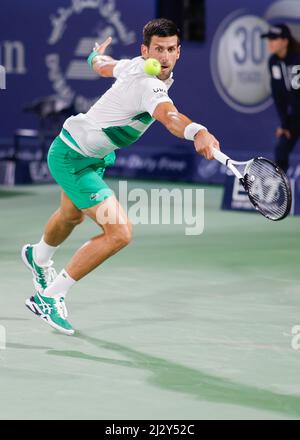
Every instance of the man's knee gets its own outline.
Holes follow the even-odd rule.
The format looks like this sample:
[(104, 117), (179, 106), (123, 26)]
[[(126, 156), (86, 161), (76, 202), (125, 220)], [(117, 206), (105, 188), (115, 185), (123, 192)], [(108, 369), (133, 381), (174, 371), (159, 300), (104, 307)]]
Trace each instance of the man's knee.
[(81, 211), (75, 212), (66, 212), (62, 210), (60, 211), (62, 219), (65, 223), (75, 226), (78, 225), (84, 221), (84, 215)]
[(115, 249), (121, 249), (129, 244), (132, 240), (132, 226), (129, 222), (125, 225), (117, 225), (119, 226), (113, 228), (113, 230), (107, 230), (106, 233), (108, 239), (112, 242)]

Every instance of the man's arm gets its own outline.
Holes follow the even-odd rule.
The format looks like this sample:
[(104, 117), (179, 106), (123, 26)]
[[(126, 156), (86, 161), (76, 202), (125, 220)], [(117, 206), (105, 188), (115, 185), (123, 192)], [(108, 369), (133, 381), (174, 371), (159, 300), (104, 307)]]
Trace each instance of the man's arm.
[(106, 48), (112, 43), (112, 38), (108, 37), (105, 42), (99, 44), (96, 42), (92, 53), (89, 58), (90, 64), (95, 72), (99, 75), (103, 77), (113, 77), (113, 71), (118, 61), (109, 56), (105, 55)]
[(209, 133), (207, 129), (194, 123), (186, 116), (178, 112), (175, 106), (169, 102), (165, 102), (158, 104), (153, 114), (153, 117), (160, 122), (175, 136), (181, 138), (191, 139), (190, 134), (192, 133), (195, 148), (197, 152), (205, 157), (206, 159), (210, 160), (214, 159), (213, 155), (212, 148), (220, 149), (219, 143), (215, 137)]

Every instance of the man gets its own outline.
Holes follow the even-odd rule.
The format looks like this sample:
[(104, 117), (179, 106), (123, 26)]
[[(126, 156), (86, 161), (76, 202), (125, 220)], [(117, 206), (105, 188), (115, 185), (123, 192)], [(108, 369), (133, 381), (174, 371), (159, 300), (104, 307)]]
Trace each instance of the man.
[(268, 38), (268, 50), (272, 55), (269, 61), (269, 66), (271, 77), (272, 94), (281, 123), (280, 127), (276, 129), (276, 135), (279, 140), (275, 149), (275, 159), (279, 166), (286, 172), (289, 166), (289, 156), (300, 136), (300, 45), (292, 36), (288, 27), (283, 24), (277, 24), (270, 28), (269, 32), (262, 35), (262, 38)]
[[(147, 24), (144, 29), (144, 39), (141, 49), (142, 57), (118, 61), (104, 55), (107, 47), (111, 42), (111, 37), (100, 45), (96, 43), (94, 50), (89, 57), (88, 61), (96, 73), (104, 77), (115, 77), (116, 81), (113, 85), (86, 114), (80, 114), (67, 119), (60, 134), (54, 141), (49, 151), (48, 162), (51, 173), (62, 189), (60, 208), (49, 219), (40, 242), (34, 245), (24, 245), (22, 252), (23, 261), (32, 272), (36, 292), (31, 298), (26, 300), (26, 306), (34, 313), (53, 327), (66, 334), (72, 335), (74, 331), (67, 319), (67, 310), (65, 304), (65, 296), (71, 287), (108, 258), (126, 246), (131, 241), (132, 231), (130, 222), (112, 191), (103, 180), (104, 169), (115, 161), (115, 149), (127, 146), (136, 141), (155, 120), (159, 121), (175, 136), (193, 141), (196, 151), (207, 159), (213, 159), (212, 147), (219, 149), (219, 142), (201, 125), (193, 123), (189, 118), (178, 112), (168, 94), (168, 89), (173, 83), (172, 72), (180, 54), (179, 31), (174, 23), (165, 19), (156, 19)], [(103, 230), (102, 234), (92, 238), (77, 251), (65, 268), (57, 277), (51, 259), (58, 247), (70, 234), (76, 225), (80, 224), (86, 215), (95, 221)], [(159, 77), (152, 77), (144, 72), (144, 61), (149, 58), (156, 58), (161, 64), (162, 68)]]

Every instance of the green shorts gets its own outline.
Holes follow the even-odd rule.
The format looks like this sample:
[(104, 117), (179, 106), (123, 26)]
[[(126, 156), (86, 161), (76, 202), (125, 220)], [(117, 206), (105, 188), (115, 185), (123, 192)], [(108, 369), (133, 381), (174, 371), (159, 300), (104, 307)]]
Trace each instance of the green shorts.
[(110, 153), (102, 159), (83, 156), (71, 148), (58, 136), (53, 142), (49, 150), (48, 157), (48, 165), (52, 175), (55, 180), (78, 208), (81, 209), (89, 208), (98, 204), (114, 194), (114, 193), (104, 181), (103, 177), (106, 167), (112, 165), (115, 161), (115, 152)]

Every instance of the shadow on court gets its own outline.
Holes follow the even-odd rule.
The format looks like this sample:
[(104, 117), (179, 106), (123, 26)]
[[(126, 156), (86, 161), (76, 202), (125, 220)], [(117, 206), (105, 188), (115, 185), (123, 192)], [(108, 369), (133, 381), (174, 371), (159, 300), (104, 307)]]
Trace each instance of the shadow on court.
[(7, 348), (27, 350), (47, 350), (51, 349), (51, 347), (43, 346), (32, 345), (15, 343), (8, 343), (6, 344)]
[(72, 358), (78, 358), (91, 361), (126, 367), (147, 370), (152, 373), (152, 377), (149, 379), (150, 383), (169, 391), (174, 391), (193, 396), (202, 401), (208, 401), (218, 403), (234, 404), (253, 408), (278, 412), (286, 415), (300, 417), (300, 397), (281, 394), (254, 387), (241, 384), (207, 374), (197, 370), (187, 367), (156, 357), (142, 353), (119, 344), (109, 342), (92, 337), (82, 333), (77, 333), (77, 338), (85, 341), (100, 349), (104, 349), (113, 351), (127, 357), (128, 361), (120, 360), (88, 355), (78, 351), (71, 351), (49, 350), (46, 354)]
[(34, 196), (38, 194), (40, 194), (36, 191), (30, 191), (18, 190), (14, 188), (6, 188), (8, 189), (3, 188), (1, 189), (0, 190), (0, 198), (3, 199), (12, 197), (29, 196)]
[(37, 194), (36, 192), (30, 191), (21, 191), (9, 189), (5, 190), (1, 189), (0, 192), (0, 198), (10, 198), (22, 196), (33, 196)]
[(29, 321), (29, 317), (28, 319), (23, 318), (7, 317), (0, 317), (0, 324), (2, 320), (3, 321)]

